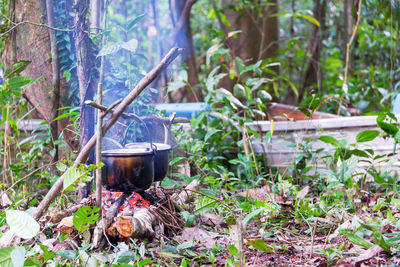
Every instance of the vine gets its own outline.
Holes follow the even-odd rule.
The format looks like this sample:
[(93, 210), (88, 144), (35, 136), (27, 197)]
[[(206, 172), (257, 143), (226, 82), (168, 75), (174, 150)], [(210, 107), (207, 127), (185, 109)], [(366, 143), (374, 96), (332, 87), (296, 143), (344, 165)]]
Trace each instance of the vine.
[[(77, 73), (76, 66), (76, 57), (75, 46), (73, 38), (73, 33), (65, 31), (56, 31), (56, 38), (58, 54), (59, 57), (60, 69), (62, 76), (69, 85), (69, 91), (68, 96), (64, 99), (62, 99), (62, 102), (73, 106), (79, 106), (79, 89)], [(53, 8), (55, 9), (53, 10), (55, 17), (55, 26), (58, 28), (65, 28), (73, 24), (72, 7), (70, 1), (66, 0), (55, 1)]]

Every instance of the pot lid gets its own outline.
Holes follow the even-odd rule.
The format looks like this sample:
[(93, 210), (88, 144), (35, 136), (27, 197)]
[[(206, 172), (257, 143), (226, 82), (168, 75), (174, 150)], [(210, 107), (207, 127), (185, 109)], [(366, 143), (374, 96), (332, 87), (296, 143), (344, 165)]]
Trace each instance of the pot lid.
[(153, 151), (149, 149), (151, 148), (149, 147), (145, 147), (139, 148), (141, 147), (137, 148), (129, 148), (117, 149), (102, 151), (102, 156), (125, 156), (144, 155), (149, 155), (153, 154)]
[[(141, 143), (129, 143), (124, 146), (129, 149), (144, 148), (150, 149), (150, 143), (143, 142)], [(156, 148), (157, 151), (162, 151), (171, 150), (171, 145), (160, 143), (153, 143), (153, 144)]]

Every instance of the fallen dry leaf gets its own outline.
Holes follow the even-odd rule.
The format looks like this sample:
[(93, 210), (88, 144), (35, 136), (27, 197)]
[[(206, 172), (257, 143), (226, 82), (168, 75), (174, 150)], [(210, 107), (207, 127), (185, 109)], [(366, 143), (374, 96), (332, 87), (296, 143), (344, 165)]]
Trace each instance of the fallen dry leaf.
[(375, 247), (372, 247), (367, 250), (362, 254), (357, 257), (350, 258), (350, 260), (352, 264), (356, 264), (363, 261), (376, 257), (376, 255), (384, 251), (381, 247), (377, 246), (373, 246)]
[(73, 224), (73, 216), (71, 216), (63, 218), (57, 226), (56, 231), (59, 231), (65, 234), (69, 234), (72, 233), (73, 229), (74, 229)]
[(212, 227), (221, 225), (226, 224), (224, 220), (219, 216), (218, 215), (207, 212), (208, 213), (203, 213), (198, 216), (199, 220), (201, 225), (207, 225)]
[(212, 249), (213, 245), (216, 243), (216, 239), (218, 236), (218, 234), (201, 229), (197, 227), (187, 227), (183, 229), (182, 234), (181, 236), (176, 239), (182, 243), (194, 240), (195, 244), (196, 242), (200, 245), (208, 249)]

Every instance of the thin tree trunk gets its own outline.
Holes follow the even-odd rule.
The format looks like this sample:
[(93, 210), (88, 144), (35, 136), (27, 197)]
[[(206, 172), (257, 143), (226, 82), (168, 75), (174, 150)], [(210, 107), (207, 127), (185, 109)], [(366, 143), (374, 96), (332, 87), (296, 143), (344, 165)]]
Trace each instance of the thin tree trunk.
[[(80, 145), (81, 147), (85, 146), (90, 139), (94, 134), (95, 113), (93, 108), (83, 104), (87, 100), (93, 100), (97, 87), (96, 83), (94, 79), (97, 74), (95, 63), (94, 45), (91, 40), (88, 34), (88, 29), (86, 17), (89, 7), (89, 0), (82, 0), (77, 2), (76, 9), (76, 13), (74, 22), (75, 30), (75, 40), (77, 63), (77, 71), (79, 86), (81, 118), (80, 119)], [(85, 197), (90, 193), (91, 185), (84, 187), (79, 191), (79, 198)], [(89, 157), (89, 164), (94, 163), (94, 153), (91, 153)]]
[[(52, 81), (54, 96), (54, 102), (52, 114), (55, 119), (58, 115), (58, 110), (60, 106), (60, 69), (58, 53), (56, 38), (55, 31), (51, 28), (55, 28), (52, 0), (46, 0), (47, 22), (50, 27), (52, 27), (48, 29), (50, 40), (51, 53), (52, 63)], [(53, 140), (56, 140), (58, 137), (58, 121), (51, 121), (51, 132)], [(53, 162), (58, 161), (58, 145), (55, 145), (56, 152), (53, 158)]]
[(179, 19), (176, 28), (178, 28), (180, 23), (184, 23), (183, 27), (177, 32), (175, 28), (174, 35), (174, 40), (178, 45), (180, 47), (184, 49), (182, 55), (182, 60), (186, 67), (188, 74), (188, 81), (189, 85), (186, 87), (181, 89), (180, 94), (180, 101), (186, 98), (187, 102), (196, 102), (202, 100), (203, 96), (201, 91), (194, 88), (199, 82), (198, 76), (195, 56), (193, 44), (192, 34), (190, 24), (190, 13), (192, 5), (197, 1), (195, 0), (175, 0), (174, 5), (175, 11)]
[[(350, 39), (353, 31), (354, 21), (353, 15), (352, 14), (352, 10), (354, 2), (354, 0), (344, 0), (343, 4), (344, 6), (344, 11), (343, 9), (344, 15), (344, 28), (343, 47), (343, 51), (346, 51), (346, 46)], [(348, 68), (349, 73), (352, 73), (353, 67), (353, 61), (351, 56), (348, 63), (349, 69)]]
[(307, 62), (304, 73), (302, 77), (302, 84), (298, 91), (298, 98), (296, 99), (293, 91), (290, 91), (287, 96), (285, 102), (287, 104), (293, 104), (295, 105), (301, 102), (306, 91), (317, 91), (319, 87), (320, 69), (320, 56), (322, 48), (322, 44), (323, 38), (322, 33), (325, 27), (326, 0), (314, 0), (314, 15), (315, 19), (319, 21), (320, 25), (319, 28), (317, 25), (313, 25), (313, 30), (312, 37), (308, 44), (308, 52), (311, 56)]
[[(244, 8), (238, 11), (231, 8), (237, 2), (234, 0), (222, 0), (221, 5), (225, 10), (225, 14), (231, 25), (228, 27), (223, 25), (224, 32), (228, 32), (240, 30), (236, 38), (230, 36), (226, 41), (226, 45), (230, 50), (233, 61), (235, 57), (239, 57), (244, 61), (246, 65), (253, 64), (258, 61), (277, 56), (277, 52), (279, 47), (279, 17), (271, 15), (278, 13), (279, 5), (279, 0), (269, 0), (268, 3), (260, 4), (260, 7), (262, 11), (262, 16), (259, 15), (259, 11), (255, 9), (250, 9)], [(237, 80), (232, 80), (228, 77), (224, 77), (221, 81), (220, 85), (224, 88), (231, 91)], [(226, 62), (226, 64), (232, 67), (234, 66), (234, 62)], [(280, 68), (274, 68), (273, 70), (278, 73)], [(266, 77), (272, 77), (268, 74), (265, 74)]]

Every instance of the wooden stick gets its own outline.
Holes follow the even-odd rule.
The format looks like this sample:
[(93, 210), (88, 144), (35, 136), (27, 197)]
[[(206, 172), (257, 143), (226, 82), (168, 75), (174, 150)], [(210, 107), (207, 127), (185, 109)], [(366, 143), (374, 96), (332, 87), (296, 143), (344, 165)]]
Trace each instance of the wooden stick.
[[(99, 207), (101, 212), (102, 198), (102, 177), (101, 168), (96, 168), (96, 176), (95, 174), (96, 180), (96, 203), (97, 207)], [(101, 154), (102, 140), (102, 136), (101, 134), (97, 134), (96, 143), (96, 153), (95, 157), (97, 166), (101, 161)], [(102, 129), (103, 119), (103, 111), (99, 110), (97, 112), (97, 133), (101, 133)], [(100, 81), (98, 85), (97, 98), (98, 103), (101, 107), (102, 103), (102, 84)], [(102, 56), (102, 60), (104, 60), (103, 58)]]
[(120, 196), (108, 210), (106, 214), (102, 217), (102, 219), (98, 221), (93, 233), (93, 242), (92, 248), (98, 248), (101, 242), (102, 237), (105, 230), (106, 229), (110, 226), (113, 221), (113, 219), (116, 215), (123, 204), (125, 200), (128, 196), (127, 194), (122, 194), (124, 195)]
[[(142, 91), (180, 54), (181, 49), (174, 47), (169, 52), (158, 65), (151, 70), (137, 85), (121, 103), (113, 113), (109, 120), (104, 124), (102, 131), (102, 137), (111, 127), (115, 123), (125, 110)], [(61, 190), (63, 186), (65, 175), (69, 171), (67, 171), (56, 181), (44, 198), (40, 203), (32, 217), (37, 220), (41, 217), (50, 204), (56, 197)], [(89, 155), (91, 151), (94, 147), (96, 142), (96, 133), (87, 143), (82, 149), (78, 155), (74, 163), (74, 167), (78, 167), (80, 163), (81, 164), (86, 162)]]

